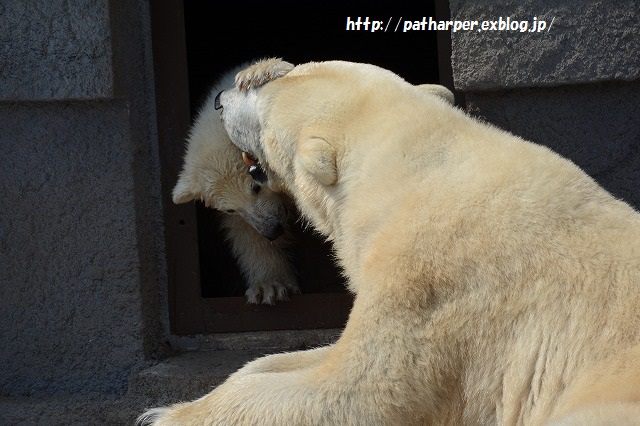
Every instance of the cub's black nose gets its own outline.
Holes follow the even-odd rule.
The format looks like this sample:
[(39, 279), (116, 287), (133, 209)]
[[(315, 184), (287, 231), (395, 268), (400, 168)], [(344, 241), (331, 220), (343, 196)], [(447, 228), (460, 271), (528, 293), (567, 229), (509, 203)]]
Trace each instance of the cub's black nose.
[(221, 109), (222, 107), (221, 103), (220, 102), (220, 97), (223, 92), (224, 91), (220, 91), (216, 96), (214, 100), (214, 109), (217, 110)]

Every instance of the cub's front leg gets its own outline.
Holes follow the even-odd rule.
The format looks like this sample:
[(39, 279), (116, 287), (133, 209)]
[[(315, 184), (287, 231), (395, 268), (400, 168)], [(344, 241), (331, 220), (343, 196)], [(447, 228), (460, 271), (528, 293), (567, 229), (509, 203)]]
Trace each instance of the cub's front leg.
[(288, 229), (276, 241), (271, 242), (261, 235), (251, 226), (238, 215), (225, 215), (222, 219), (222, 225), (225, 229), (228, 240), (231, 245), (232, 253), (238, 262), (242, 273), (248, 285), (246, 295), (248, 303), (260, 303), (273, 305), (277, 301), (288, 300), (290, 295), (300, 293), (291, 259), (286, 251), (286, 247), (291, 243), (292, 238)]

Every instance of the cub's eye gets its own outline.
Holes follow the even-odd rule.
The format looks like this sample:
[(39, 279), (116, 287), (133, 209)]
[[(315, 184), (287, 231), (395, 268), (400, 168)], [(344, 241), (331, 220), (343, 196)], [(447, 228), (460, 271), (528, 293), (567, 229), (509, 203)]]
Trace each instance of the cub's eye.
[(226, 213), (232, 214), (235, 213), (235, 210), (231, 209), (227, 210), (226, 209)]
[(253, 184), (251, 187), (251, 190), (254, 195), (258, 195), (262, 188), (261, 186), (257, 184)]

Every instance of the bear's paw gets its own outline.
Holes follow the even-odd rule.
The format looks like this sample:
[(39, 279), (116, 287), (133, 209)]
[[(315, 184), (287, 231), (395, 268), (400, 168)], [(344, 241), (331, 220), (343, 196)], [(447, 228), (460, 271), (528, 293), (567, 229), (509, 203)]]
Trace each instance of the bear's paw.
[(294, 65), (285, 61), (280, 58), (269, 58), (257, 62), (238, 73), (235, 78), (235, 84), (239, 91), (243, 91), (260, 86), (272, 80), (276, 79), (285, 75), (293, 69)]

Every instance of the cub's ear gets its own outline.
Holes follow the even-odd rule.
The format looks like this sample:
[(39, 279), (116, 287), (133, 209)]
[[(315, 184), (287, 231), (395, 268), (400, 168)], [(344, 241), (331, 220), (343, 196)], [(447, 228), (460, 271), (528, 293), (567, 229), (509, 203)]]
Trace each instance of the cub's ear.
[(455, 102), (454, 94), (447, 88), (441, 85), (435, 84), (422, 84), (417, 86), (416, 86), (419, 90), (428, 93), (438, 96), (445, 100), (453, 106)]
[(190, 180), (184, 176), (180, 176), (178, 181), (172, 192), (173, 202), (176, 204), (181, 204), (189, 202), (195, 199), (197, 197), (192, 190), (192, 186)]
[(298, 152), (298, 160), (304, 169), (314, 177), (323, 185), (329, 186), (337, 183), (336, 152), (334, 147), (322, 138), (313, 137), (305, 140), (300, 144)]

